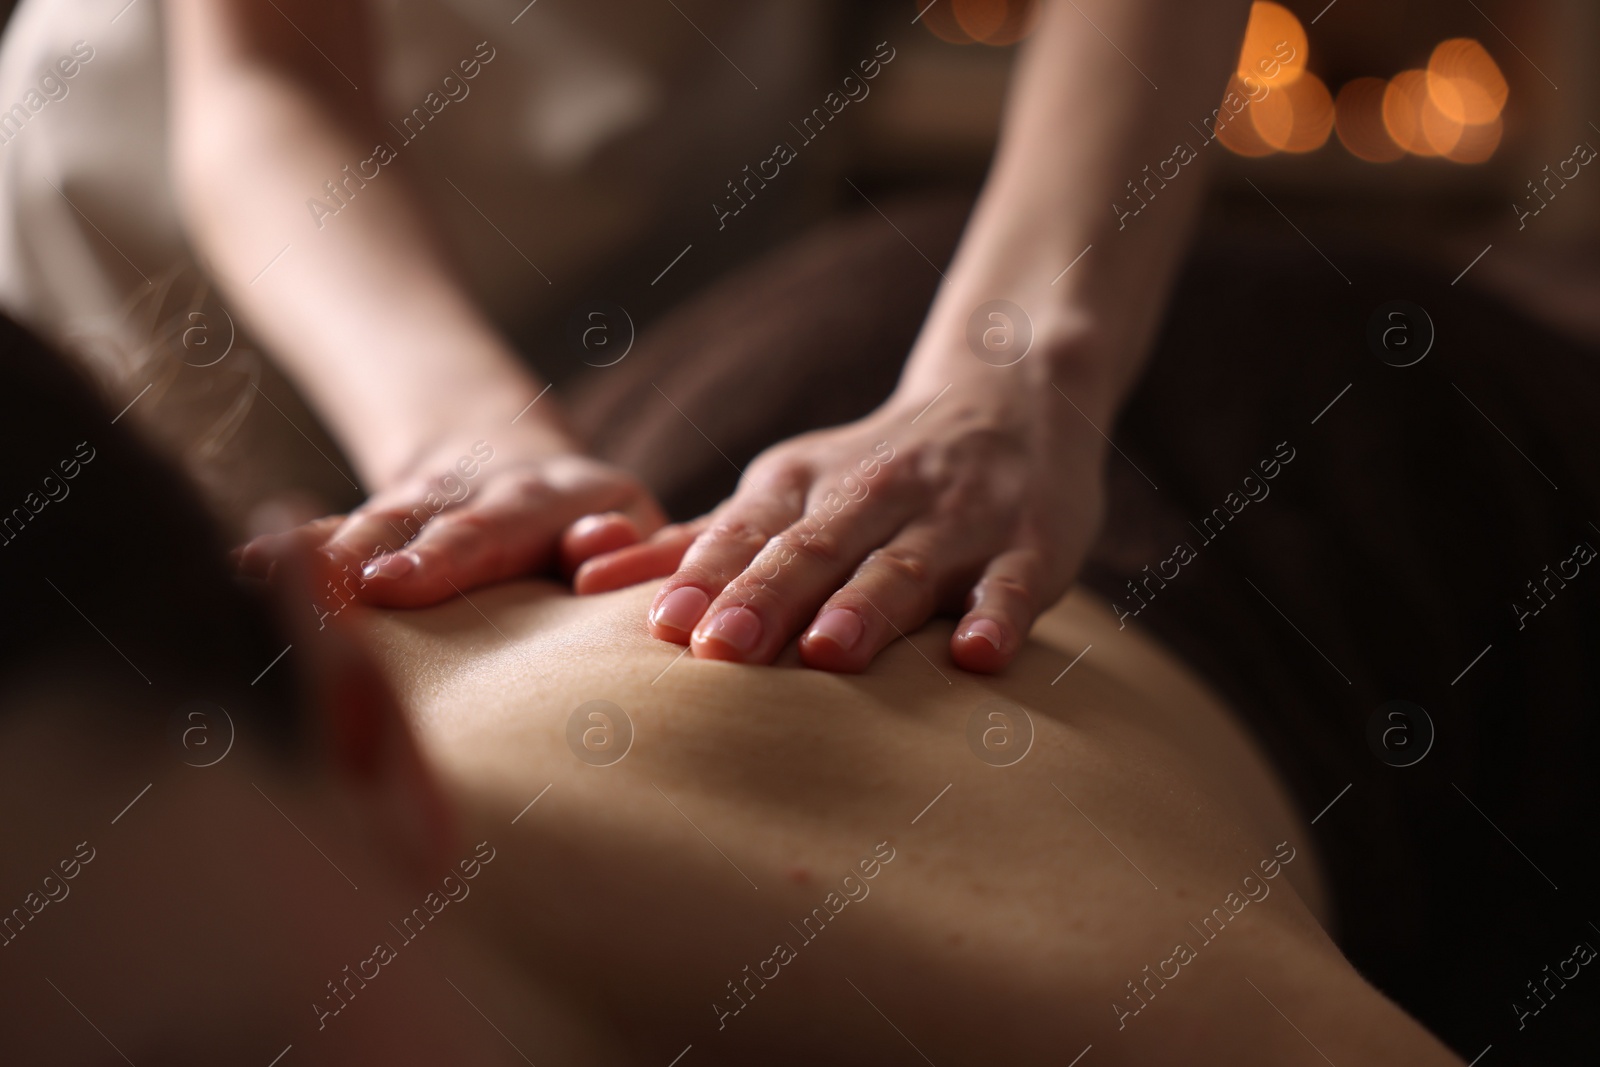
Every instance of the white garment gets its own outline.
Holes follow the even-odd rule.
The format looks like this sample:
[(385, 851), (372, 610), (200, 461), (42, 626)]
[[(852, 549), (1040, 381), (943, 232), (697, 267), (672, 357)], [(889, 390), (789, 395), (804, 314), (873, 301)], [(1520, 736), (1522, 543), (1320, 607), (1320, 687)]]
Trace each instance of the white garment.
[[(538, 309), (542, 277), (576, 277), (636, 241), (662, 213), (704, 212), (722, 189), (728, 159), (766, 147), (769, 131), (781, 130), (814, 51), (817, 8), (795, 4), (741, 4), (734, 0), (541, 0), (524, 8), (521, 0), (378, 0), (379, 114), (395, 127), (487, 40), (496, 57), (411, 141), (390, 137), (469, 276), (469, 287), (495, 318), (509, 324)], [(176, 267), (193, 266), (168, 183), (164, 54), (159, 0), (22, 0), (0, 47), (0, 307), (50, 337), (113, 336), (130, 298)], [(93, 56), (70, 70), (74, 47)]]

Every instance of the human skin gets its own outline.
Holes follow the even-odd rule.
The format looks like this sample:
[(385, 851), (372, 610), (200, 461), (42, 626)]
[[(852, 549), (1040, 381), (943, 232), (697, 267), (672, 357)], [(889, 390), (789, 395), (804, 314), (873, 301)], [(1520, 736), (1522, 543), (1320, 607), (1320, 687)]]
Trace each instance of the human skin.
[[(690, 645), (696, 657), (767, 663), (796, 635), (808, 666), (860, 671), (889, 643), (939, 611), (959, 616), (949, 648), (959, 667), (994, 672), (1016, 655), (1035, 615), (1068, 588), (1100, 520), (1105, 437), (1145, 355), (1204, 185), (1198, 174), (1176, 182), (1128, 228), (1108, 208), (1149, 162), (1165, 158), (1224, 92), (1249, 7), (1243, 0), (1171, 5), (1152, 0), (1046, 0), (1016, 71), (997, 153), (981, 199), (893, 398), (864, 421), (779, 445), (752, 463), (737, 495), (709, 517), (668, 531), (635, 556), (594, 562), (579, 585), (593, 591), (672, 574), (648, 612), (656, 637)], [(568, 569), (651, 534), (662, 518), (635, 481), (577, 454), (546, 396), (518, 426), (508, 420), (540, 394), (537, 382), (493, 330), (439, 250), (400, 169), (363, 191), (360, 208), (259, 280), (254, 275), (304, 217), (305, 193), (369, 150), (363, 131), (378, 124), (334, 64), (359, 83), (371, 81), (362, 5), (351, 0), (174, 0), (169, 6), (177, 189), (190, 235), (249, 327), (287, 368), (354, 460), (374, 498), (351, 519), (328, 519), (245, 551), (246, 569), (263, 574), (285, 553), (320, 545), (341, 565), (372, 569), (356, 596), (373, 605), (433, 604), (471, 587), (563, 563)], [(483, 492), (445, 510), (402, 552), (391, 533), (396, 521), (477, 437), (489, 438), (507, 458)], [(795, 527), (881, 439), (898, 442), (893, 487), (848, 510), (821, 537), (801, 538)], [(1022, 306), (1035, 340), (1020, 363), (994, 367), (968, 350), (968, 319), (997, 297)], [(773, 541), (795, 558), (771, 582), (755, 583)], [(291, 26), (314, 23), (332, 58), (317, 55)]]
[[(1091, 1043), (1096, 1063), (1459, 1063), (1424, 1030), (1359, 978), (1325, 934), (1326, 899), (1309, 833), (1268, 764), (1224, 706), (1172, 656), (1133, 627), (1122, 631), (1101, 602), (1077, 592), (1047, 616), (1005, 676), (987, 679), (953, 670), (946, 654), (950, 625), (935, 623), (885, 651), (869, 673), (850, 677), (803, 670), (792, 646), (770, 668), (697, 660), (651, 639), (638, 620), (655, 584), (577, 600), (548, 585), (508, 584), (425, 612), (377, 614), (361, 624), (471, 836), (494, 834), (507, 845), (473, 921), (534, 977), (569, 991), (582, 1018), (623, 1038), (642, 1062), (667, 1062), (689, 1044), (696, 1062), (922, 1062), (909, 1045), (937, 1063), (1065, 1063)], [(1027, 754), (1007, 768), (980, 761), (965, 740), (972, 712), (999, 697), (1026, 708), (1036, 733)], [(581, 761), (567, 739), (572, 712), (593, 699), (613, 702), (631, 721), (631, 747), (610, 766)], [(1250, 904), (1209, 944), (1192, 927), (1285, 847), (1292, 851), (1262, 902)], [(811, 943), (796, 926), (876, 847), (895, 855)], [(1112, 1007), (1180, 942), (1195, 944), (1198, 956), (1131, 1018)], [(771, 958), (782, 942), (796, 957), (738, 1001), (729, 987)], [(621, 720), (591, 722), (618, 743)]]
[[(942, 658), (949, 626), (930, 625), (857, 677), (801, 670), (792, 648), (774, 668), (696, 661), (647, 636), (637, 621), (653, 585), (586, 599), (527, 582), (496, 587), (427, 611), (344, 615), (324, 630), (298, 629), (291, 652), (311, 687), (300, 753), (266, 752), (242, 715), (236, 744), (222, 753), (173, 743), (166, 719), (124, 677), (105, 685), (42, 664), (31, 687), (10, 677), (0, 731), (0, 812), (9, 828), (0, 891), (16, 907), (83, 841), (94, 854), (0, 949), (0, 990), (8, 1009), (0, 1056), (23, 1063), (269, 1061), (290, 1046), (297, 1063), (665, 1063), (690, 1048), (697, 1063), (1062, 1063), (1089, 1046), (1101, 1063), (1461, 1063), (1356, 975), (1327, 938), (1316, 854), (1280, 783), (1223, 707), (1175, 660), (1087, 596), (1069, 597), (1001, 680), (960, 674)], [(973, 710), (998, 697), (1026, 708), (1036, 731), (1025, 755), (1006, 768), (979, 761), (966, 740)], [(635, 734), (625, 756), (606, 767), (580, 761), (567, 741), (571, 710), (596, 698), (625, 708)], [(411, 944), (389, 932), (461, 859), (493, 852)], [(331, 1019), (327, 986), (384, 939), (398, 954)], [(1198, 952), (1130, 1018), (1115, 1008), (1184, 941)], [(1236, 912), (1208, 944), (1194, 926), (1221, 908)], [(772, 970), (777, 943), (795, 955)], [(1288, 856), (1271, 879), (1260, 864)], [(1227, 906), (1241, 889), (1259, 901)]]
[[(526, 1062), (511, 1045), (568, 1063), (622, 1064), (605, 1036), (571, 1023), (558, 993), (537, 987), (474, 937), (464, 918), (479, 903), (472, 895), (449, 905), (408, 945), (389, 927), (419, 904), (475, 845), (458, 837), (430, 844), (419, 841), (416, 804), (364, 795), (314, 757), (296, 765), (253, 746), (243, 718), (234, 744), (222, 756), (223, 718), (212, 714), (209, 749), (171, 744), (162, 718), (134, 712), (125, 686), (85, 690), (59, 672), (22, 700), (10, 689), (0, 725), (0, 815), (7, 827), (0, 882), (5, 917), (33, 892), (55, 897), (0, 946), (1, 1061), (42, 1065), (258, 1063), (302, 1063), (463, 1064), (502, 1067)], [(369, 958), (381, 939), (398, 953), (336, 1016), (319, 1021), (313, 1005), (338, 1004), (326, 986)], [(503, 873), (498, 854), (467, 886), (474, 891)], [(89, 862), (59, 870), (81, 842)]]
[[(562, 533), (592, 511), (616, 514), (603, 530), (568, 536), (569, 553), (617, 547), (661, 526), (664, 516), (635, 477), (585, 455), (543, 385), (471, 298), (397, 161), (361, 190), (359, 208), (313, 235), (304, 202), (343, 167), (371, 156), (373, 141), (391, 136), (373, 108), (376, 72), (367, 42), (375, 31), (362, 0), (172, 0), (165, 6), (174, 187), (185, 229), (231, 309), (301, 390), (349, 457), (370, 499), (357, 511), (254, 543), (241, 554), (246, 572), (263, 575), (288, 554), (320, 548), (330, 575), (371, 571), (360, 594), (370, 601), (400, 606), (437, 602), (464, 588), (559, 566)], [(483, 441), (495, 451), (464, 500), (450, 501), (441, 480), (459, 481), (458, 462)], [(418, 508), (425, 528), (409, 541), (403, 528)], [(288, 243), (293, 250), (264, 273), (263, 267)], [(315, 49), (296, 27), (315, 27)]]
[[(767, 663), (797, 635), (807, 665), (838, 671), (861, 670), (884, 648), (937, 612), (959, 618), (949, 641), (954, 662), (971, 671), (998, 671), (1017, 653), (1036, 615), (1058, 599), (1075, 577), (1101, 519), (1106, 439), (1143, 362), (1205, 185), (1198, 173), (1168, 183), (1133, 226), (1109, 209), (1154, 160), (1166, 158), (1216, 106), (1238, 57), (1248, 4), (1226, 0), (1181, 5), (1125, 0), (1079, 3), (1045, 0), (1013, 74), (998, 148), (979, 201), (893, 394), (880, 409), (859, 422), (780, 443), (750, 463), (737, 493), (705, 519), (661, 531), (651, 542), (592, 560), (578, 576), (582, 590), (670, 574), (649, 614), (655, 636), (690, 646), (697, 657)], [(1006, 366), (981, 358), (969, 344), (969, 323), (990, 300), (1013, 302), (1031, 325), (1032, 349)], [(883, 490), (840, 512), (823, 532), (808, 529), (804, 521), (883, 440), (896, 450)]]

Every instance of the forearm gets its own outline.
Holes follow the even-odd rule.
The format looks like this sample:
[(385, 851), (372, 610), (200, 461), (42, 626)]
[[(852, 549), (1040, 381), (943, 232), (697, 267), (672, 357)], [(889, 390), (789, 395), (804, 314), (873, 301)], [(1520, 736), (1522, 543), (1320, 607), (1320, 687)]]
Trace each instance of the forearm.
[[(309, 398), (370, 486), (381, 487), (398, 476), (409, 462), (447, 436), (505, 428), (541, 387), (466, 295), (396, 163), (367, 178), (338, 218), (315, 218), (307, 201), (327, 198), (323, 183), (343, 180), (374, 153), (378, 124), (360, 103), (376, 89), (369, 77), (357, 93), (332, 66), (320, 73), (278, 62), (269, 50), (231, 39), (218, 0), (183, 0), (171, 21), (173, 162), (180, 203), (191, 240), (232, 308)], [(538, 433), (546, 424), (542, 411), (517, 431)], [(344, 27), (354, 37), (365, 27)]]
[[(1209, 119), (1233, 68), (1249, 5), (1242, 0), (1173, 5), (1149, 0), (1043, 0), (1039, 23), (1017, 66), (993, 168), (904, 378), (914, 392), (936, 391), (951, 381), (1001, 388), (1046, 389), (1055, 381), (1099, 425), (1108, 424), (1139, 372), (1204, 190), (1200, 170), (1219, 149), (1209, 145)], [(965, 340), (969, 319), (980, 305), (998, 298), (1016, 303), (1032, 323), (1032, 347), (1021, 363), (1001, 369), (974, 358)]]

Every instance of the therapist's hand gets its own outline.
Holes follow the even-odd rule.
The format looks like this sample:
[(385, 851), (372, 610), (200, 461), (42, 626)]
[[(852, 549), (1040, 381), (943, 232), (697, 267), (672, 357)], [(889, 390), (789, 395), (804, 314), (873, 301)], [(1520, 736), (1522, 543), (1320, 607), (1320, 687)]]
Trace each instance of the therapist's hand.
[[(264, 577), (289, 554), (314, 561), (327, 572), (313, 577), (319, 587), (331, 580), (325, 610), (334, 611), (348, 598), (379, 606), (416, 607), (438, 603), (478, 586), (535, 573), (572, 570), (590, 556), (634, 543), (660, 528), (665, 520), (659, 506), (636, 478), (619, 469), (579, 453), (575, 442), (541, 428), (492, 441), (464, 439), (439, 445), (410, 465), (409, 470), (352, 513), (325, 517), (284, 533), (256, 538), (235, 554), (241, 572)], [(583, 520), (594, 513), (606, 513), (605, 521)]]
[(1103, 443), (1048, 384), (1042, 391), (961, 386), (936, 399), (926, 391), (897, 395), (876, 413), (854, 424), (809, 434), (773, 446), (749, 465), (734, 496), (700, 520), (663, 529), (644, 543), (594, 557), (577, 570), (578, 592), (599, 592), (670, 573), (651, 606), (648, 626), (660, 639), (689, 644), (699, 657), (768, 664), (798, 633), (801, 658), (810, 666), (839, 671), (862, 671), (882, 649), (940, 612), (960, 615), (949, 649), (956, 664), (973, 671), (998, 671), (1015, 656), (1036, 617), (1067, 590), (1101, 520)]

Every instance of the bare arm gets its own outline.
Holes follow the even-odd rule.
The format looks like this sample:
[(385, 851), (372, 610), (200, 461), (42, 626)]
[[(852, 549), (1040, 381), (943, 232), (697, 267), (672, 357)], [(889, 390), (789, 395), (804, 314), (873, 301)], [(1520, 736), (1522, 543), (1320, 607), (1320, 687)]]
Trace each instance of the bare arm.
[[(371, 32), (365, 0), (170, 0), (168, 14), (174, 172), (180, 206), (193, 243), (231, 305), (319, 411), (375, 496), (349, 516), (334, 516), (246, 547), (240, 561), (248, 572), (265, 573), (290, 549), (320, 548), (332, 583), (322, 611), (341, 611), (347, 594), (393, 607), (434, 603), (474, 586), (581, 560), (593, 552), (629, 543), (664, 520), (636, 478), (581, 455), (550, 398), (528, 411), (542, 386), (465, 292), (398, 162), (371, 163), (386, 135), (375, 118)], [(309, 208), (329, 182), (348, 182), (355, 196), (332, 223)], [(617, 518), (573, 526), (583, 516), (614, 511)]]
[[(168, 11), (174, 169), (181, 207), (191, 239), (229, 301), (324, 417), (370, 488), (391, 484), (422, 451), (473, 426), (502, 428), (541, 388), (464, 292), (397, 165), (386, 166), (337, 219), (319, 225), (306, 203), (372, 157), (383, 127), (376, 117), (369, 22), (364, 0), (169, 0)], [(557, 437), (539, 414), (520, 421)]]
[[(975, 359), (965, 342), (966, 322), (976, 307), (999, 296), (1017, 303), (1032, 320), (1034, 350), (1005, 376), (1046, 388), (1053, 379), (1103, 428), (1112, 420), (1145, 357), (1204, 190), (1203, 166), (1223, 148), (1210, 144), (1212, 117), (1236, 62), (1249, 8), (1248, 0), (1207, 0), (1178, 4), (1147, 0), (1042, 0), (1037, 28), (1018, 61), (992, 173), (908, 367), (906, 388), (939, 390), (953, 377), (993, 385), (991, 369)], [(1063, 403), (1060, 417), (1084, 421)]]
[[(1014, 76), (1000, 144), (984, 191), (893, 398), (861, 422), (776, 446), (750, 466), (735, 497), (701, 522), (664, 531), (651, 544), (591, 562), (579, 575), (579, 588), (598, 589), (677, 568), (652, 607), (655, 635), (690, 644), (698, 656), (768, 663), (797, 632), (805, 661), (825, 669), (862, 671), (879, 651), (941, 610), (961, 617), (950, 646), (955, 662), (974, 671), (1000, 670), (1015, 656), (1032, 623), (1073, 581), (1100, 522), (1107, 440), (1118, 407), (1138, 376), (1204, 188), (1199, 169), (1222, 148), (1209, 145), (1209, 120), (1235, 65), (1248, 4), (1243, 0), (1163, 3), (1158, 0), (1042, 0), (1039, 21)], [(870, 494), (819, 531), (805, 521), (844, 480), (882, 468)], [(1019, 337), (1030, 328), (1033, 341), (1024, 354)]]

